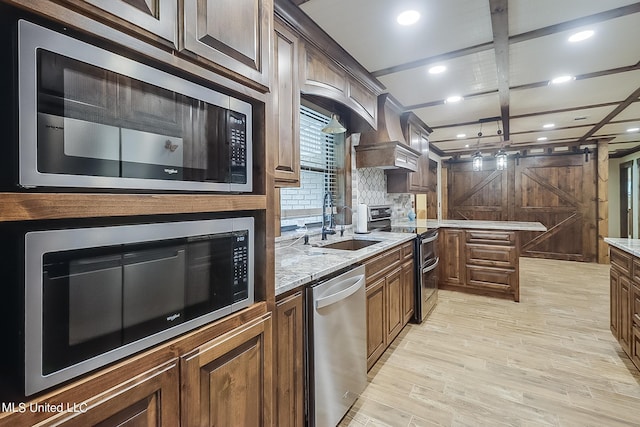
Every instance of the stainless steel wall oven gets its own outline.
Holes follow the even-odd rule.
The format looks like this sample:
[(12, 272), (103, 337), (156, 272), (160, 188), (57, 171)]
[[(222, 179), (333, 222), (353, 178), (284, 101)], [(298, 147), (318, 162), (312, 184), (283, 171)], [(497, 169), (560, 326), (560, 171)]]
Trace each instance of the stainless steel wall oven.
[(17, 184), (23, 187), (44, 187), (239, 192), (252, 192), (252, 105), (186, 79), (48, 28), (20, 19), (15, 27), (17, 34), (17, 63), (12, 71), (3, 73), (17, 82), (18, 165)]
[[(10, 333), (17, 329), (20, 342), (7, 351), (14, 353), (4, 368), (22, 373), (19, 386), (27, 396), (56, 385), (251, 305), (254, 301), (254, 219), (250, 217), (31, 231), (22, 234), (18, 263), (23, 286), (4, 283), (6, 290), (5, 298), (16, 299), (5, 303), (7, 311), (12, 304), (20, 314), (11, 319)], [(10, 285), (21, 290), (8, 289)]]

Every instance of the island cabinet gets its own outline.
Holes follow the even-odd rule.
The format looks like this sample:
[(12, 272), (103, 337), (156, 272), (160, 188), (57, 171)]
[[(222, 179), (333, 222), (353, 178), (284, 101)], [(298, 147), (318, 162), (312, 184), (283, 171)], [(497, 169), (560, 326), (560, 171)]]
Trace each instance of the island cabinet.
[(631, 357), (633, 353), (632, 348), (634, 328), (640, 325), (636, 320), (633, 312), (636, 308), (633, 293), (636, 286), (633, 274), (634, 262), (634, 258), (631, 254), (614, 247), (610, 247), (610, 329), (615, 338), (617, 339), (625, 353)]
[(387, 188), (390, 193), (416, 193), (425, 194), (429, 192), (429, 180), (430, 176), (429, 169), (429, 136), (432, 131), (432, 129), (413, 113), (404, 113), (401, 117), (401, 124), (404, 137), (408, 142), (410, 147), (421, 154), (417, 160), (417, 168), (415, 172), (409, 172), (397, 169), (395, 170), (391, 169), (386, 171), (387, 177)]
[(367, 340), (367, 369), (370, 369), (404, 327), (413, 314), (414, 304), (414, 297), (413, 242), (409, 242), (392, 248), (385, 252), (364, 262), (366, 273), (366, 286)]
[(441, 229), (440, 250), (442, 260), (439, 265), (439, 288), (514, 299), (519, 302), (519, 236), (516, 231), (461, 229), (446, 229)]
[(287, 25), (276, 18), (274, 25), (274, 37), (273, 80), (271, 98), (274, 112), (272, 129), (274, 133), (272, 137), (273, 144), (278, 146), (273, 150), (275, 157), (275, 179), (277, 187), (296, 187), (300, 185), (300, 101), (299, 68), (298, 64), (299, 56), (298, 37)]
[(304, 341), (305, 333), (303, 311), (304, 300), (302, 291), (298, 291), (291, 295), (284, 296), (276, 301), (275, 322), (275, 381), (276, 389), (275, 408), (275, 425), (283, 427), (294, 427), (304, 425), (305, 414), (304, 409)]

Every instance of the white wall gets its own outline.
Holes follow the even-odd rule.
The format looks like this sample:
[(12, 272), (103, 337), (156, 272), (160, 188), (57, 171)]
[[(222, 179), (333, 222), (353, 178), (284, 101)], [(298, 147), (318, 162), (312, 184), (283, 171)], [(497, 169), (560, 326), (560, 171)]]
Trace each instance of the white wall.
[(609, 159), (609, 192), (608, 196), (609, 202), (609, 237), (620, 237), (620, 191), (619, 187), (620, 177), (620, 164), (633, 160), (633, 199), (632, 208), (634, 213), (633, 230), (633, 238), (639, 238), (640, 188), (640, 172), (636, 160), (640, 158), (640, 153), (635, 153), (619, 159)]

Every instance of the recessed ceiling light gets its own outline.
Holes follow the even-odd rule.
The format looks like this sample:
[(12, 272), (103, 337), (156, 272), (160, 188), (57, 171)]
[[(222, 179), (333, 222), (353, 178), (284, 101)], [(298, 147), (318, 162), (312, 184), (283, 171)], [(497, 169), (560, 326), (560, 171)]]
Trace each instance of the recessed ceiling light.
[(553, 123), (548, 123), (543, 125), (543, 128), (547, 129), (555, 127), (555, 124)]
[(466, 134), (462, 133), (458, 134), (455, 136), (458, 138), (465, 138), (466, 136)]
[(442, 65), (437, 65), (429, 68), (428, 71), (431, 74), (436, 74), (443, 73), (445, 70), (446, 72), (446, 66)]
[(564, 76), (560, 76), (553, 79), (552, 79), (550, 83), (553, 84), (559, 84), (564, 83), (575, 80), (575, 76), (565, 75)]
[(453, 103), (460, 102), (463, 98), (463, 97), (458, 95), (454, 95), (447, 98), (446, 97), (445, 103)]
[(537, 141), (545, 141), (549, 138), (545, 137), (541, 137), (537, 138)]
[(569, 37), (568, 41), (571, 42), (579, 42), (587, 39), (593, 36), (594, 35), (594, 31), (590, 30), (585, 30), (587, 31), (582, 31), (574, 34)]
[(407, 26), (414, 24), (418, 21), (420, 17), (420, 13), (418, 11), (412, 10), (408, 10), (399, 14), (397, 18), (397, 21), (400, 25)]
[(469, 148), (470, 146), (471, 145), (467, 144), (466, 143), (465, 148)]
[(640, 131), (640, 128), (636, 127), (631, 128), (627, 129), (627, 132), (633, 133), (631, 132), (636, 132)]

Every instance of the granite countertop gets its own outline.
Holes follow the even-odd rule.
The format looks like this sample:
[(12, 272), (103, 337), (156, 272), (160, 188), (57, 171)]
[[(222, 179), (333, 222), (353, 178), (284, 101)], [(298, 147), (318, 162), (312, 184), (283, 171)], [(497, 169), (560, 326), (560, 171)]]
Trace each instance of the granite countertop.
[[(276, 244), (275, 255), (275, 292), (276, 296), (324, 277), (344, 268), (383, 252), (392, 247), (415, 238), (415, 233), (372, 232), (367, 234), (356, 234), (347, 230), (342, 238), (337, 235), (329, 235), (327, 241), (322, 241), (319, 236), (311, 236), (310, 245), (304, 245), (302, 238), (290, 241), (281, 241)], [(352, 239), (361, 240), (376, 240), (380, 242), (358, 250), (345, 250), (324, 248), (318, 245)]]
[(474, 229), (509, 230), (510, 231), (531, 231), (542, 232), (547, 231), (547, 228), (539, 222), (500, 221), (461, 220), (423, 220), (411, 221), (405, 220), (394, 222), (394, 225), (406, 226), (407, 225), (414, 225), (418, 227), (433, 228), (451, 228)]
[(604, 238), (604, 241), (612, 246), (613, 246), (637, 257), (640, 257), (640, 239), (618, 238)]

